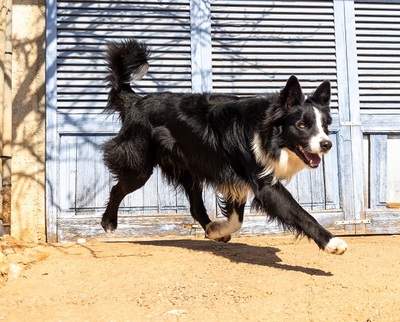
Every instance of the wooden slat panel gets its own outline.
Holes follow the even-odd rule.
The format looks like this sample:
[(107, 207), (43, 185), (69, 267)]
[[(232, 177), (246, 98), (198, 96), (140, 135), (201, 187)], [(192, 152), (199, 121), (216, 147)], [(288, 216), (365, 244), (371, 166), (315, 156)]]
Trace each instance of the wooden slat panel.
[(111, 174), (104, 164), (103, 159), (103, 155), (102, 146), (106, 140), (110, 139), (110, 136), (102, 135), (97, 135), (93, 137), (94, 148), (94, 152), (96, 160), (95, 165), (96, 183), (94, 188), (96, 192), (95, 199), (95, 207), (100, 208), (105, 207), (108, 201), (110, 193), (111, 188), (114, 182)]
[[(301, 7), (297, 10), (308, 9), (317, 7), (319, 8), (324, 7), (331, 8), (331, 4), (327, 1), (323, 2), (311, 1), (304, 0), (290, 1), (282, 0), (278, 1), (272, 0), (246, 0), (246, 7), (250, 10), (259, 10), (260, 2), (261, 2), (270, 7), (274, 7), (278, 10), (282, 10), (286, 13), (296, 9), (293, 7)], [(218, 0), (218, 4), (222, 6), (228, 5), (232, 7), (238, 7), (241, 9), (243, 6), (243, 0)], [(308, 10), (309, 15), (315, 12), (311, 12)]]
[(333, 146), (332, 150), (328, 154), (323, 157), (324, 163), (323, 162), (324, 167), (325, 185), (324, 184), (325, 192), (325, 198), (326, 202), (325, 209), (339, 209), (341, 208), (339, 192), (339, 171), (341, 171), (338, 164), (338, 158), (339, 150), (337, 137), (337, 133), (333, 133), (328, 136), (332, 139)]
[[(89, 214), (66, 218), (58, 223), (57, 230), (59, 239), (63, 241), (74, 242), (80, 237), (91, 238), (98, 240), (106, 240), (130, 238), (140, 236), (166, 236), (170, 235), (177, 236), (193, 235), (204, 236), (204, 231), (201, 229), (192, 229), (193, 220), (191, 216), (187, 214), (182, 214), (159, 216), (144, 215), (128, 216), (120, 216), (118, 227), (114, 234), (109, 235), (104, 232), (99, 224), (101, 216), (88, 213)], [(243, 227), (234, 235), (249, 234), (281, 234), (285, 231), (274, 222), (268, 222), (266, 215), (254, 215), (250, 216), (245, 216)], [(345, 232), (342, 225), (335, 225), (335, 221), (343, 220), (343, 213), (339, 211), (331, 211), (327, 212), (317, 212), (312, 214), (323, 226), (328, 228), (333, 234), (342, 234)]]
[(168, 186), (160, 174), (157, 179), (158, 179), (158, 200), (161, 214), (162, 213), (175, 213), (178, 211), (179, 207), (177, 197), (177, 192), (172, 186)]
[[(61, 179), (65, 183), (60, 192), (61, 200), (64, 200), (64, 212), (86, 213), (90, 211), (95, 212), (103, 212), (107, 203), (111, 186), (115, 183), (102, 161), (101, 145), (111, 136), (96, 136), (63, 136), (61, 149), (62, 155), (66, 159), (61, 165), (61, 172), (66, 177)], [(122, 202), (120, 208), (120, 213), (130, 215), (140, 213), (144, 214), (169, 213), (186, 213), (190, 210), (185, 194), (166, 184), (158, 168), (144, 187), (128, 195)], [(294, 196), (302, 206), (309, 210), (326, 209), (328, 204), (332, 208), (337, 208), (337, 204), (333, 207), (334, 201), (326, 200), (323, 165), (318, 170), (308, 171), (303, 171), (288, 185), (288, 189), (292, 191)], [(217, 212), (216, 200), (212, 189), (207, 189), (204, 193), (205, 204), (211, 216), (215, 216)], [(251, 210), (248, 204), (247, 211)]]
[(60, 209), (64, 211), (69, 211), (75, 208), (76, 186), (76, 177), (77, 173), (76, 168), (77, 159), (76, 142), (76, 136), (62, 136), (60, 142), (60, 153), (59, 157), (61, 162), (60, 163), (60, 170), (58, 173), (58, 181), (64, 183), (60, 185), (59, 191)]
[[(322, 163), (319, 167), (319, 171), (310, 171), (310, 179), (311, 189), (310, 193), (312, 198), (310, 203), (311, 205), (311, 210), (323, 210), (327, 209), (328, 200), (326, 198), (325, 177), (324, 168), (326, 166)], [(333, 152), (335, 151), (330, 151)]]
[(391, 210), (377, 210), (367, 210), (366, 212), (367, 218), (371, 220), (371, 224), (366, 225), (366, 232), (370, 234), (398, 234), (400, 230), (400, 212)]
[(387, 156), (387, 135), (370, 135), (369, 162), (369, 197), (369, 208), (373, 208), (386, 207), (386, 200), (387, 178), (387, 165), (388, 161)]
[(168, 0), (162, 1), (126, 1), (122, 2), (104, 1), (86, 1), (82, 2), (58, 1), (57, 14), (57, 78), (58, 108), (85, 108), (102, 109), (106, 106), (107, 93), (106, 84), (103, 80), (107, 72), (104, 61), (106, 46), (108, 42), (131, 37), (144, 40), (150, 46), (153, 53), (150, 70), (150, 74), (145, 76), (142, 81), (135, 84), (135, 91), (142, 93), (148, 93), (162, 90), (177, 91), (190, 91), (192, 86), (191, 77), (190, 13), (190, 4), (189, 0), (176, 1)]
[[(283, 87), (288, 77), (293, 74), (297, 75), (299, 79), (321, 81), (327, 79), (332, 80), (333, 86), (332, 108), (337, 108), (336, 67), (333, 3), (329, 1), (298, 1), (289, 3), (282, 1), (252, 1), (250, 6), (239, 5), (238, 1), (213, 1), (211, 7), (212, 31), (213, 85), (215, 91), (233, 92), (245, 95), (278, 90)], [(311, 85), (302, 83), (304, 90), (308, 92), (315, 89), (316, 83)], [(260, 83), (265, 85), (260, 88)]]
[(355, 34), (357, 59), (359, 94), (359, 106), (361, 110), (361, 129), (365, 134), (364, 145), (364, 185), (366, 213), (366, 218), (371, 220), (371, 224), (366, 225), (364, 233), (389, 233), (398, 232), (399, 226), (398, 212), (386, 210), (387, 200), (387, 182), (390, 178), (388, 171), (388, 165), (390, 161), (387, 151), (387, 133), (399, 133), (400, 116), (398, 112), (400, 105), (397, 94), (400, 88), (400, 81), (398, 77), (400, 70), (399, 47), (400, 17), (400, 6), (397, 1), (362, 1), (356, 0), (354, 4), (355, 24)]
[[(94, 109), (104, 109), (108, 93), (102, 80), (107, 72), (103, 61), (106, 42), (127, 37), (133, 37), (144, 40), (150, 45), (153, 54), (150, 63), (150, 73), (137, 83), (137, 91), (143, 93), (162, 90), (190, 91), (192, 85), (189, 1), (125, 1), (121, 2), (105, 1), (58, 1), (58, 40), (57, 75), (58, 79), (57, 98), (59, 132), (63, 140), (68, 137), (68, 143), (61, 146), (63, 156), (71, 160), (60, 161), (60, 166), (71, 174), (68, 178), (70, 186), (61, 192), (60, 198), (69, 197), (70, 204), (62, 209), (60, 215), (63, 219), (58, 222), (60, 240), (67, 240), (73, 235), (96, 236), (103, 234), (98, 222), (101, 214), (104, 210), (113, 181), (102, 161), (101, 144), (118, 130), (119, 122), (113, 117), (104, 120), (103, 116), (94, 114)], [(290, 74), (298, 74), (305, 92), (312, 91), (323, 79), (330, 79), (333, 87), (333, 107), (337, 107), (337, 90), (333, 9), (331, 1), (248, 1), (244, 6), (242, 1), (217, 1), (211, 2), (214, 28), (213, 32), (214, 90), (225, 91), (228, 87), (237, 93), (263, 92), (281, 89)], [(126, 197), (120, 208), (120, 236), (145, 235), (155, 231), (165, 234), (185, 234), (190, 233), (186, 225), (195, 221), (188, 215), (189, 206), (184, 194), (165, 184), (158, 168), (144, 187)], [(304, 171), (293, 182), (296, 197), (302, 205), (309, 209), (339, 209), (338, 182), (334, 175), (328, 178), (324, 177), (326, 171), (338, 174), (336, 158), (326, 160), (317, 171)], [(248, 216), (242, 233), (280, 232), (275, 224), (265, 226), (266, 216)], [(206, 206), (213, 220), (219, 212), (213, 191), (208, 189), (203, 193)], [(322, 218), (322, 224), (334, 230), (332, 218), (342, 219), (343, 214), (339, 212)], [(171, 219), (161, 214), (171, 213)], [(338, 128), (338, 120), (335, 116), (335, 127)], [(254, 20), (259, 18), (259, 22), (255, 27)], [(232, 13), (227, 17), (227, 10)], [(326, 187), (327, 182), (333, 185)]]
[[(64, 214), (71, 213), (99, 213), (103, 212), (109, 197), (110, 188), (116, 183), (113, 179), (102, 160), (102, 144), (112, 136), (100, 135), (80, 135), (78, 136), (62, 136), (60, 154), (63, 159), (61, 163), (60, 180), (63, 184), (60, 191), (61, 208)], [(144, 187), (126, 196), (120, 206), (120, 212), (131, 215), (137, 213), (147, 214), (168, 213), (187, 213), (189, 209), (188, 202), (184, 193), (168, 185), (163, 178), (159, 169), (155, 169), (154, 173)], [(208, 210), (215, 215), (216, 205), (212, 190), (205, 190), (205, 203)]]
[[(131, 193), (124, 198), (120, 205), (119, 209), (121, 213), (144, 213), (149, 211), (152, 213), (157, 213), (158, 206), (156, 198), (153, 198), (153, 202), (149, 203), (145, 206), (144, 203), (144, 187), (143, 187)], [(155, 193), (153, 190), (153, 197)]]
[(311, 170), (305, 170), (296, 175), (296, 182), (295, 180), (297, 190), (298, 192), (298, 202), (307, 210), (311, 210), (317, 202), (314, 205), (313, 198), (314, 200), (312, 193), (313, 187), (312, 189), (313, 184), (314, 184), (319, 187), (323, 187), (320, 182), (314, 182), (316, 183), (311, 182)]
[(400, 135), (393, 135), (387, 137), (387, 172), (386, 199), (386, 203), (387, 207), (392, 208), (396, 208), (399, 212), (399, 218), (400, 216), (400, 174), (398, 165), (398, 161), (400, 157)]
[(399, 128), (400, 120), (400, 115), (399, 110), (390, 110), (393, 113), (389, 113), (389, 110), (369, 110), (364, 110), (361, 116), (362, 129), (364, 133), (400, 133), (400, 126)]
[(104, 189), (109, 186), (101, 179), (107, 178), (107, 183), (109, 180), (107, 174), (108, 172), (103, 164), (101, 150), (96, 136), (78, 136), (76, 139), (77, 163), (76, 161), (76, 194), (75, 199), (76, 209), (85, 208), (92, 208), (103, 207), (108, 199), (101, 200), (99, 205), (97, 196), (105, 196)]
[(360, 106), (362, 110), (381, 109), (396, 109), (400, 108), (400, 103), (397, 93), (400, 87), (400, 79), (397, 77), (400, 73), (400, 4), (393, 2), (373, 2), (355, 1), (355, 10), (357, 53), (359, 75), (360, 97)]

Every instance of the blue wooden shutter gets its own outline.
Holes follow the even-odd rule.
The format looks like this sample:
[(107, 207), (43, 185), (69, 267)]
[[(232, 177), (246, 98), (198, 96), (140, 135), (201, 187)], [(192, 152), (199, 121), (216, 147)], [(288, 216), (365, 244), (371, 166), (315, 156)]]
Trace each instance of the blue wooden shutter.
[[(310, 93), (318, 86), (320, 82), (327, 79), (331, 81), (333, 94), (331, 105), (336, 123), (338, 106), (337, 91), (336, 52), (333, 1), (258, 1), (216, 0), (211, 2), (211, 21), (213, 84), (213, 91), (249, 95), (281, 90), (292, 73), (298, 77), (305, 93)], [(304, 207), (311, 210), (340, 209), (338, 180), (337, 149), (335, 131), (337, 123), (332, 126), (333, 133), (331, 137), (336, 147), (325, 158), (325, 163), (317, 170), (300, 172), (287, 187)]]
[[(280, 89), (291, 74), (296, 74), (301, 80), (305, 91), (314, 90), (321, 80), (330, 79), (333, 85), (333, 103), (335, 123), (331, 140), (336, 141), (337, 121), (337, 92), (334, 21), (332, 1), (303, 1), (299, 2), (249, 1), (244, 4), (237, 1), (126, 1), (122, 2), (104, 1), (57, 1), (57, 7), (48, 6), (57, 16), (57, 27), (48, 29), (56, 34), (57, 51), (56, 64), (56, 89), (47, 96), (57, 93), (56, 112), (49, 108), (49, 118), (56, 129), (51, 142), (57, 145), (59, 153), (51, 152), (57, 162), (48, 162), (53, 184), (56, 177), (55, 199), (50, 203), (52, 216), (49, 220), (49, 230), (60, 240), (70, 240), (79, 235), (96, 236), (103, 234), (98, 222), (108, 197), (111, 178), (101, 159), (100, 145), (119, 130), (119, 125), (115, 117), (105, 117), (101, 112), (106, 103), (107, 93), (103, 79), (106, 73), (104, 62), (105, 45), (108, 41), (132, 37), (146, 41), (152, 48), (154, 61), (150, 61), (149, 75), (133, 86), (138, 93), (170, 90), (179, 92), (205, 90), (210, 90), (212, 81), (214, 91), (249, 94)], [(142, 235), (160, 233), (186, 234), (193, 221), (187, 214), (189, 209), (185, 197), (163, 183), (158, 170), (144, 188), (128, 196), (121, 205), (119, 236)], [(308, 171), (301, 174), (289, 185), (295, 196), (306, 208), (318, 211), (333, 210), (330, 215), (320, 218), (325, 225), (332, 226), (333, 218), (341, 216), (338, 189), (337, 150), (333, 150), (318, 171)], [(278, 230), (275, 225), (266, 226), (263, 216), (246, 219), (242, 232), (265, 232)], [(204, 198), (208, 209), (215, 214), (215, 197), (207, 190)], [(164, 213), (171, 213), (176, 215), (158, 216)]]
[[(99, 218), (104, 210), (112, 183), (112, 179), (102, 160), (101, 146), (104, 141), (115, 135), (120, 125), (116, 116), (107, 116), (102, 112), (106, 104), (108, 90), (105, 85), (106, 68), (104, 60), (107, 43), (127, 38), (134, 38), (144, 41), (150, 46), (152, 53), (149, 72), (141, 81), (133, 85), (135, 91), (142, 94), (161, 91), (190, 92), (192, 88), (190, 0), (136, 1), (62, 1), (57, 1), (56, 14), (57, 28), (51, 30), (57, 34), (56, 81), (57, 102), (55, 115), (57, 136), (55, 140), (58, 147), (57, 165), (50, 167), (58, 169), (52, 173), (57, 179), (57, 186), (51, 206), (57, 209), (50, 212), (58, 218), (49, 220), (49, 229), (60, 240), (69, 240), (79, 235), (92, 236), (102, 234), (99, 224)], [(125, 198), (121, 205), (120, 236), (127, 235), (144, 234), (145, 227), (150, 227), (147, 233), (153, 234), (158, 231), (179, 233), (180, 228), (187, 233), (189, 229), (182, 229), (186, 217), (179, 217), (181, 213), (187, 213), (188, 205), (183, 195), (166, 185), (157, 169), (145, 187)], [(158, 213), (175, 214), (179, 219), (172, 216), (166, 219), (156, 217)], [(215, 200), (209, 198), (207, 206), (215, 209)], [(136, 214), (144, 214), (149, 216), (133, 220)], [(125, 222), (129, 220), (128, 229), (123, 229)], [(180, 224), (175, 225), (174, 220)]]
[(211, 10), (212, 16), (212, 50), (213, 72), (213, 90), (218, 91), (241, 93), (245, 95), (262, 93), (281, 89), (290, 75), (295, 74), (300, 80), (304, 90), (314, 90), (317, 83), (328, 78), (332, 82), (333, 88), (332, 107), (337, 108), (337, 89), (333, 1), (248, 1), (244, 2), (235, 0), (231, 1), (217, 0), (212, 2)]
[(400, 3), (396, 1), (358, 1), (354, 3), (359, 95), (362, 130), (364, 134), (364, 170), (365, 201), (367, 218), (372, 222), (366, 228), (366, 232), (379, 233), (398, 233), (400, 225), (400, 174), (398, 170), (398, 159), (400, 155), (400, 47)]
[(190, 91), (191, 87), (190, 9), (188, 1), (127, 1), (123, 2), (109, 1), (78, 1), (57, 1), (57, 84), (58, 108), (75, 108), (104, 109), (107, 93), (104, 80), (106, 69), (104, 62), (104, 51), (108, 42), (132, 37), (146, 42), (151, 48), (153, 61), (151, 65), (150, 74), (143, 79), (135, 90), (141, 93), (169, 90), (176, 91)]
[(376, 1), (355, 1), (355, 12), (359, 79), (360, 107), (363, 113), (368, 113), (372, 111), (378, 111), (390, 113), (392, 111), (396, 112), (400, 110), (400, 102), (399, 98), (400, 86), (400, 2)]

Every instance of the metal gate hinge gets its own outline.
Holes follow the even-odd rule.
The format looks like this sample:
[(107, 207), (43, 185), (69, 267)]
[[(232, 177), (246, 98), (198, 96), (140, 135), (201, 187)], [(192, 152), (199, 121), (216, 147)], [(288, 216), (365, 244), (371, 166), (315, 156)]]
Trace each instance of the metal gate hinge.
[(368, 219), (364, 219), (360, 220), (352, 220), (336, 221), (335, 222), (336, 225), (349, 225), (366, 224), (371, 224), (371, 221)]

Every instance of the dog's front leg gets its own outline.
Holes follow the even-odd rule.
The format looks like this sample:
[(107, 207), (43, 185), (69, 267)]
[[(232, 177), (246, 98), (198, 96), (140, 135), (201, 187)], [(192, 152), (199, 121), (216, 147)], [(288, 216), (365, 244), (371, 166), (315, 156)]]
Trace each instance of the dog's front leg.
[(317, 245), (326, 252), (333, 254), (343, 254), (347, 248), (347, 244), (339, 238), (335, 237), (318, 223), (315, 218), (302, 208), (292, 196), (288, 190), (279, 182), (271, 186), (270, 180), (264, 179), (259, 179), (254, 192), (255, 196), (255, 203), (272, 218), (277, 220), (283, 227), (300, 235), (304, 235), (314, 240)]

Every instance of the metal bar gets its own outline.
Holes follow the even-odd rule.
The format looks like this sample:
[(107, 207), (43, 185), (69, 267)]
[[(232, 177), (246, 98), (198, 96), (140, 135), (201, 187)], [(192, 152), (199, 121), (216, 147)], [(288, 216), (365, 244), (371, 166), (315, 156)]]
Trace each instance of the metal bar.
[(349, 225), (366, 224), (371, 224), (371, 221), (368, 219), (363, 219), (359, 220), (349, 220), (339, 221), (335, 221), (335, 225)]

